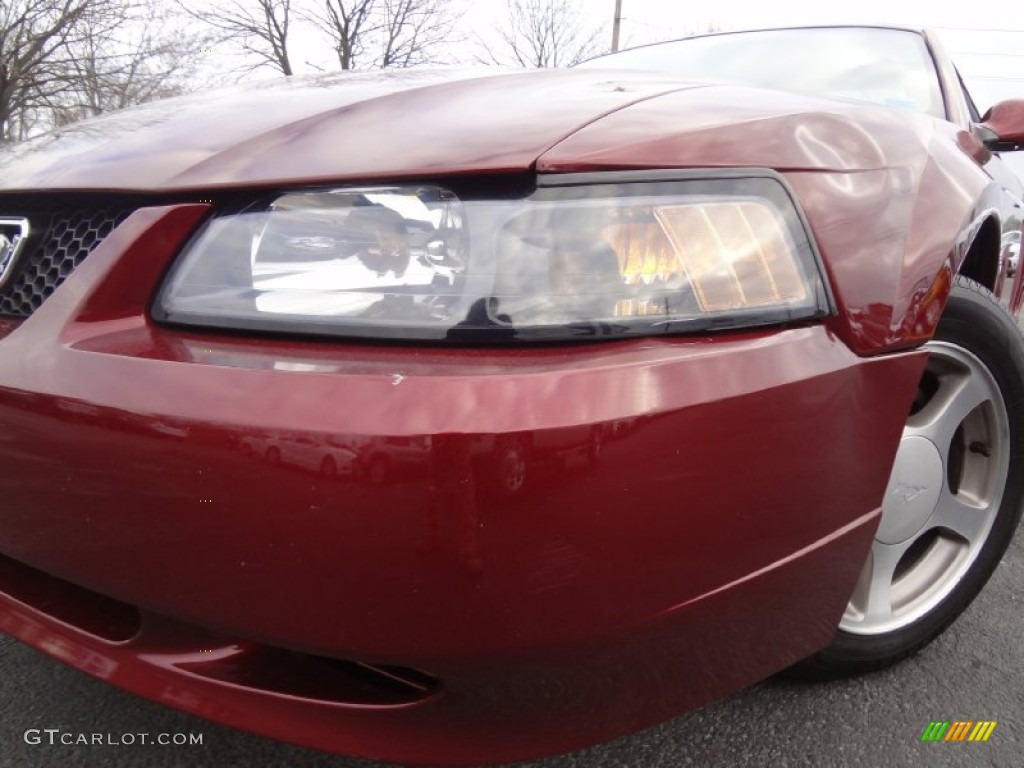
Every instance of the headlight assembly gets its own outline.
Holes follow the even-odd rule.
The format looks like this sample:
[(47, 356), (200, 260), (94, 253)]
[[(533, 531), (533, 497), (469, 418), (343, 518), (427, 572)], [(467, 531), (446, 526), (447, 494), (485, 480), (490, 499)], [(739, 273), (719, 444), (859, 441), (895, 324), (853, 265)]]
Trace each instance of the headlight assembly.
[(197, 326), (373, 338), (472, 341), (547, 340), (653, 334), (762, 325), (819, 316), (828, 310), (827, 294), (810, 242), (784, 186), (773, 176), (624, 181), (614, 175), (573, 182), (574, 177), (557, 177), (520, 199), (461, 199), (447, 189), (429, 185), (347, 187), (286, 193), (266, 204), (212, 219), (179, 257), (154, 304), (156, 319)]

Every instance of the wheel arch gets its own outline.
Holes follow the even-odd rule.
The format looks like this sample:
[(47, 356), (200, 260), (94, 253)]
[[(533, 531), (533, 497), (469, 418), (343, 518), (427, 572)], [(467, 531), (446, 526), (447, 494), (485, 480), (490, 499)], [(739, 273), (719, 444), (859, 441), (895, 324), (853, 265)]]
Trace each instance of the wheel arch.
[(849, 178), (826, 173), (785, 173), (803, 208), (822, 256), (837, 301), (838, 315), (826, 322), (857, 355), (869, 356), (918, 347), (933, 337), (956, 275), (961, 274), (1000, 294), (1003, 287), (1000, 240), (1013, 204), (1002, 185), (984, 169), (985, 159), (971, 151), (966, 135), (947, 125), (937, 125), (920, 133), (904, 135), (903, 155), (893, 148), (891, 162), (885, 167)]
[[(977, 191), (972, 201), (946, 207), (946, 212), (962, 223), (951, 231), (957, 234), (947, 242), (945, 256), (939, 259), (937, 252), (933, 252), (933, 279), (922, 300), (909, 305), (900, 330), (901, 340), (893, 346), (916, 346), (932, 338), (948, 302), (955, 277), (961, 276), (977, 283), (998, 297), (1000, 293), (1000, 279), (1003, 275), (1001, 246), (1006, 208), (1003, 189), (990, 178)], [(969, 185), (950, 186), (945, 192), (966, 192)], [(923, 219), (911, 222), (911, 228), (927, 226), (927, 221)], [(903, 267), (905, 271), (909, 266), (905, 259)]]
[(964, 239), (967, 244), (963, 257), (959, 261), (957, 273), (973, 280), (991, 291), (996, 292), (998, 279), (1001, 272), (1000, 265), (1002, 228), (996, 211), (989, 209), (974, 220)]

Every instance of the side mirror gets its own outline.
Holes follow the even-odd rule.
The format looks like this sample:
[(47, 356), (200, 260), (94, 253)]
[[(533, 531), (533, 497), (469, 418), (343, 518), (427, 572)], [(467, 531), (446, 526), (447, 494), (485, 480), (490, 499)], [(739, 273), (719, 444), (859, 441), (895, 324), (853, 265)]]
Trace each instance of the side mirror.
[(988, 148), (994, 151), (1008, 151), (1024, 149), (1024, 100), (1020, 99), (1000, 101), (990, 108), (976, 127), (978, 136)]

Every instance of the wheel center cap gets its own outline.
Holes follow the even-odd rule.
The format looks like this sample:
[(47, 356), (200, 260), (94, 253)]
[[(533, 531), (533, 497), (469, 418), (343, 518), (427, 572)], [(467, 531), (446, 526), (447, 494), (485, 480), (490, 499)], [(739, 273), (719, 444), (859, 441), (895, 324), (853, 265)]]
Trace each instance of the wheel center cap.
[(922, 528), (930, 517), (939, 498), (943, 482), (943, 468), (941, 456), (934, 444), (926, 438), (918, 436), (907, 436), (901, 441), (882, 505), (882, 517), (875, 538), (884, 544), (894, 544), (908, 540)]

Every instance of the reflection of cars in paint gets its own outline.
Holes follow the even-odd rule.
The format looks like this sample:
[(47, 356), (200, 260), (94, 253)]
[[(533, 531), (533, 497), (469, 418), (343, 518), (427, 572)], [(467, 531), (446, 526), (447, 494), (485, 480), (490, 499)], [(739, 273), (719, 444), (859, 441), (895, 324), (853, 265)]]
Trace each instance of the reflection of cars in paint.
[[(594, 464), (600, 457), (604, 442), (604, 427), (600, 425), (545, 432), (491, 436), (474, 441), (467, 456), (476, 474), (494, 483), (494, 490), (513, 495), (523, 490), (531, 476), (555, 473), (568, 467)], [(359, 441), (353, 445), (357, 452), (356, 471), (375, 485), (389, 480), (407, 482), (437, 474), (436, 462), (445, 460), (444, 454), (433, 451), (435, 445), (429, 436), (390, 436)]]
[(426, 473), (430, 456), (430, 437), (389, 436), (355, 443), (359, 472), (374, 484), (379, 484), (396, 475), (400, 477), (411, 474), (422, 476)]
[[(0, 153), (0, 229), (12, 269), (1, 289), (0, 398), (0, 626), (23, 641), (96, 675), (95, 653), (112, 683), (207, 717), (313, 747), (396, 761), (444, 764), (518, 760), (582, 746), (704, 704), (797, 663), (800, 674), (823, 677), (879, 668), (909, 655), (938, 635), (977, 594), (1005, 551), (1020, 514), (1024, 477), (1013, 465), (1024, 437), (1024, 352), (1011, 315), (1000, 242), (1019, 217), (1020, 188), (998, 157), (1024, 141), (1024, 103), (1008, 101), (979, 116), (932, 37), (909, 30), (837, 28), (715, 35), (624, 53), (573, 71), (478, 74), (391, 72), (265, 85), (110, 115)], [(346, 483), (320, 482), (328, 456), (353, 473)]]
[(357, 455), (350, 447), (334, 444), (329, 440), (301, 435), (288, 436), (262, 437), (245, 436), (238, 441), (244, 454), (259, 456), (272, 464), (281, 464), (303, 469), (314, 470), (328, 476), (350, 476), (356, 471)]
[(593, 425), (573, 429), (533, 434), (509, 435), (496, 439), (492, 448), (487, 453), (499, 487), (505, 493), (518, 493), (526, 486), (530, 477), (538, 473), (557, 472), (580, 464), (595, 465), (600, 459), (605, 441), (606, 425)]

